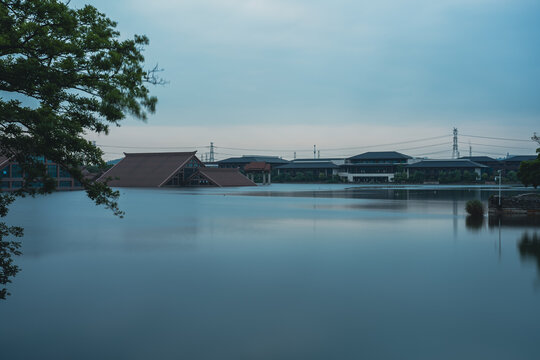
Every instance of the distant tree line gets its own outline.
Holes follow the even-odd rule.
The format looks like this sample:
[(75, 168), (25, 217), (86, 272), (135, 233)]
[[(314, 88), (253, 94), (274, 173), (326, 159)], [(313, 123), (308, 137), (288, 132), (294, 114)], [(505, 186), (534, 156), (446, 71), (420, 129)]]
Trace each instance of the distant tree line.
[[(518, 177), (525, 187), (532, 185), (536, 189), (540, 183), (540, 147), (536, 151), (538, 155), (536, 159), (529, 161), (525, 161), (521, 162), (520, 167), (518, 173)], [(538, 136), (537, 138), (535, 133), (535, 135), (532, 139), (538, 141)]]
[[(492, 182), (496, 181), (496, 175), (490, 175), (485, 173), (478, 179), (476, 172), (471, 172), (466, 170), (462, 172), (458, 170), (453, 170), (449, 171), (442, 171), (435, 175), (426, 173), (422, 171), (413, 171), (408, 178), (406, 171), (397, 172), (394, 176), (393, 183), (402, 184), (421, 184), (425, 182), (437, 182), (440, 184), (483, 184), (487, 182)], [(337, 175), (327, 175), (324, 173), (315, 174), (311, 172), (296, 172), (294, 175), (286, 173), (278, 175), (276, 171), (272, 171), (272, 182), (279, 183), (309, 183), (313, 182), (320, 183), (341, 183), (346, 182), (346, 178), (341, 177)], [(518, 175), (515, 171), (511, 171), (503, 175), (502, 182), (506, 184), (519, 183)], [(255, 177), (255, 182), (262, 182), (262, 175), (258, 173)]]
[[(491, 175), (484, 173), (478, 180), (477, 174), (466, 170), (462, 172), (458, 170), (451, 170), (449, 171), (442, 171), (436, 174), (427, 174), (422, 171), (415, 171), (411, 173), (409, 177), (407, 177), (407, 173), (403, 171), (395, 174), (394, 179), (394, 183), (405, 183), (420, 184), (427, 181), (432, 182), (437, 182), (440, 184), (468, 184), (475, 183), (482, 184), (488, 182), (495, 181), (496, 175)], [(502, 183), (514, 183), (518, 182), (517, 172), (511, 171), (504, 175), (503, 174)]]
[[(279, 183), (304, 183), (308, 182), (327, 183), (336, 183), (345, 182), (342, 178), (337, 175), (327, 175), (322, 172), (318, 174), (314, 174), (313, 172), (297, 172), (293, 175), (284, 173), (278, 175), (277, 172), (273, 172), (272, 177), (272, 182)], [(257, 183), (258, 180), (257, 175), (255, 178)], [(262, 182), (262, 176), (260, 175)]]

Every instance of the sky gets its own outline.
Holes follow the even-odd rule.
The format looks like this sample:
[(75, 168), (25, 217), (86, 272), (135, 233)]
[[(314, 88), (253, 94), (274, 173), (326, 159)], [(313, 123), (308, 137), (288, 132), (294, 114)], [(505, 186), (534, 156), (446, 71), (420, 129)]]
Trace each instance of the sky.
[[(451, 156), (452, 128), (458, 128), (461, 155), (468, 155), (470, 146), (474, 155), (534, 154), (535, 142), (527, 141), (536, 130), (540, 133), (540, 3), (536, 0), (414, 0), (408, 1), (316, 0), (72, 0), (70, 6), (77, 8), (90, 3), (116, 22), (123, 38), (144, 33), (151, 40), (144, 53), (148, 69), (159, 63), (168, 84), (150, 88), (159, 99), (157, 111), (146, 123), (129, 118), (107, 136), (87, 135), (101, 145), (108, 159), (120, 157), (122, 152), (198, 150), (202, 158), (213, 141), (217, 159), (244, 154), (278, 155), (286, 158), (313, 157), (313, 144), (323, 157), (348, 156), (370, 150), (401, 150), (410, 155), (445, 158)], [(490, 137), (526, 141), (502, 141)]]

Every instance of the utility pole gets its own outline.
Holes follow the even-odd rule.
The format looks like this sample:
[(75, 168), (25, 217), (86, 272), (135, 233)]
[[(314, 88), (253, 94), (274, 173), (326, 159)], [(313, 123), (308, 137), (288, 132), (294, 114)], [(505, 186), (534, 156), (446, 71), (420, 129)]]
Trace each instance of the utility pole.
[(472, 147), (470, 143), (470, 140), (469, 142), (469, 157), (472, 157)]
[(210, 161), (212, 164), (215, 160), (214, 155), (214, 145), (212, 141), (210, 144)]
[(296, 159), (296, 150), (294, 153), (294, 159)]
[(314, 159), (316, 159), (316, 145), (313, 145), (313, 149)]
[(320, 151), (319, 149), (317, 155), (318, 157), (316, 158), (320, 159)]
[(453, 131), (453, 146), (452, 157), (453, 159), (457, 159), (459, 158), (458, 141), (458, 132), (457, 128), (454, 128)]

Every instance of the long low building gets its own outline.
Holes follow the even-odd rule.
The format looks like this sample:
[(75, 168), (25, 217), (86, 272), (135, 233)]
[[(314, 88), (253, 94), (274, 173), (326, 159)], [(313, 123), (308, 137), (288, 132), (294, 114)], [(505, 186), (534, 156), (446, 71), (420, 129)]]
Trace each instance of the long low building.
[(460, 172), (462, 174), (466, 171), (471, 173), (475, 173), (478, 180), (481, 176), (483, 171), (487, 171), (488, 166), (484, 165), (465, 159), (452, 159), (448, 160), (423, 160), (406, 166), (407, 176), (409, 177), (416, 171), (420, 171), (428, 177), (434, 177), (439, 176), (441, 172), (456, 171)]
[(464, 157), (459, 159), (443, 159), (435, 160), (416, 158), (394, 151), (372, 151), (345, 158), (296, 159), (289, 162), (276, 156), (245, 156), (226, 159), (218, 162), (220, 167), (237, 167), (242, 171), (245, 165), (251, 162), (263, 162), (271, 164), (272, 174), (277, 175), (285, 174), (294, 176), (298, 173), (308, 174), (314, 177), (323, 174), (328, 176), (337, 174), (343, 181), (353, 183), (393, 183), (398, 173), (402, 182), (405, 175), (410, 176), (416, 172), (423, 173), (416, 176), (424, 174), (429, 181), (438, 181), (438, 176), (457, 171), (469, 181), (482, 177), (487, 179), (491, 178), (498, 170), (502, 170), (505, 177), (510, 171), (517, 172), (522, 161), (536, 159), (535, 155), (508, 156), (504, 159), (496, 159), (485, 156)]
[(317, 177), (321, 174), (328, 177), (338, 174), (339, 166), (331, 161), (293, 161), (293, 162), (276, 168), (279, 175), (286, 174), (293, 176), (297, 175), (297, 173), (310, 174), (313, 176)]
[(219, 187), (238, 186), (257, 186), (254, 182), (248, 179), (236, 169), (229, 169), (207, 168), (196, 156), (196, 152), (168, 152), (164, 153), (126, 153), (124, 158), (101, 176), (97, 181), (107, 182), (110, 187), (168, 187), (191, 186), (215, 186)]

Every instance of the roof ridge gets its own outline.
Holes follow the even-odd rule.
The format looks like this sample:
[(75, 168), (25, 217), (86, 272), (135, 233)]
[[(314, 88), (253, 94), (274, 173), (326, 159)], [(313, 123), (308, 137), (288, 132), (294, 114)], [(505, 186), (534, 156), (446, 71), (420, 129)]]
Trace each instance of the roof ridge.
[(196, 154), (197, 151), (191, 151), (187, 152), (152, 152), (132, 153), (128, 153), (124, 152), (124, 155), (129, 156), (150, 156), (169, 155), (185, 155), (189, 154), (192, 155)]

